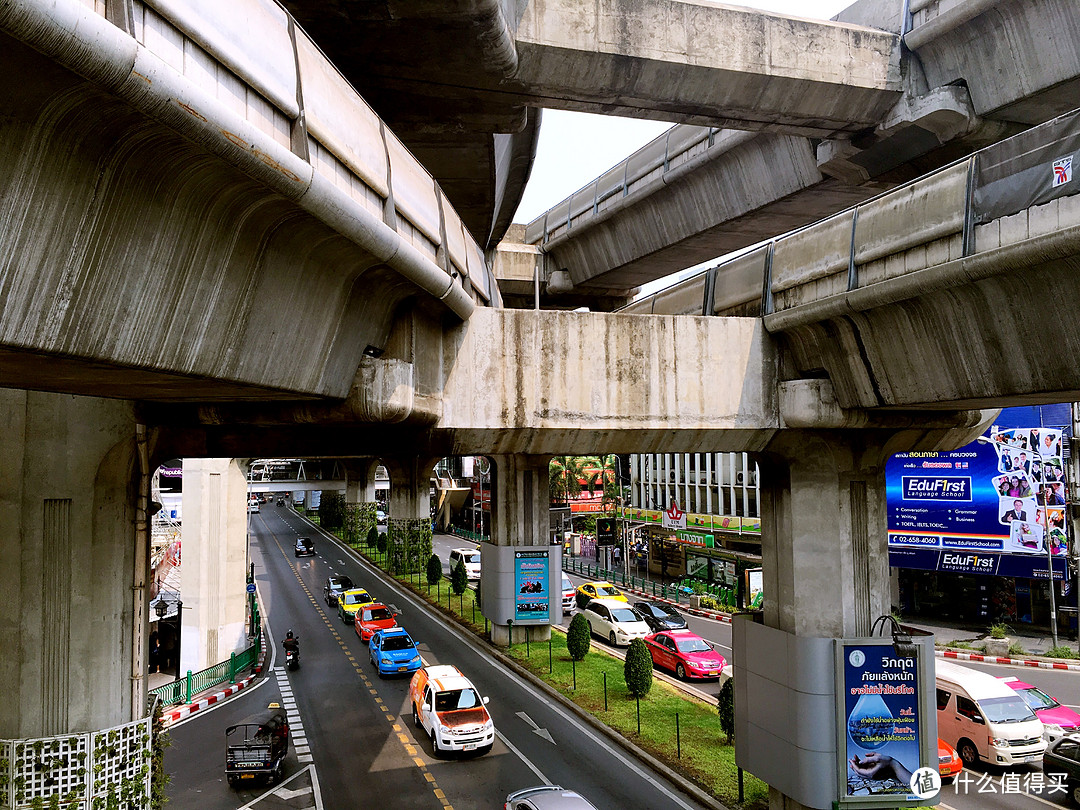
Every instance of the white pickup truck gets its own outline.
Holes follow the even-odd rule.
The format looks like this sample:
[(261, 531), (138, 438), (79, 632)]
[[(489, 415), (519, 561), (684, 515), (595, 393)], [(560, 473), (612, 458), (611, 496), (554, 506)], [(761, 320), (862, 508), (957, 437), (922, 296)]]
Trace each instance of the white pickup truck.
[(414, 675), (410, 685), (410, 699), (412, 706), (414, 724), (425, 731), (432, 743), (433, 755), (438, 759), (443, 752), (457, 751), (484, 754), (491, 750), (494, 739), (494, 724), (486, 708), (489, 698), (480, 696), (469, 680), (453, 665), (439, 665), (420, 668)]

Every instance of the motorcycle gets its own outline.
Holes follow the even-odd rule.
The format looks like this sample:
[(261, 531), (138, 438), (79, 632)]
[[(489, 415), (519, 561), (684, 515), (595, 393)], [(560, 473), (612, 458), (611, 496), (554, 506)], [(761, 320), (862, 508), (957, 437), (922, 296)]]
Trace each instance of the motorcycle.
[(295, 671), (299, 666), (299, 655), (298, 651), (292, 650), (286, 650), (285, 655), (285, 662), (288, 669)]

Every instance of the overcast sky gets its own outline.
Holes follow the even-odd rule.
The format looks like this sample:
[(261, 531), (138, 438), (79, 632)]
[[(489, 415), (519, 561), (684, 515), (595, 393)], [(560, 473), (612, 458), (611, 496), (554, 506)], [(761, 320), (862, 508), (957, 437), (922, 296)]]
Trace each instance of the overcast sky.
[[(667, 123), (551, 110), (544, 110), (537, 152), (530, 179), (513, 222), (527, 223), (587, 184), (671, 126)], [(745, 0), (739, 3), (728, 3), (818, 19), (829, 19), (855, 0)]]

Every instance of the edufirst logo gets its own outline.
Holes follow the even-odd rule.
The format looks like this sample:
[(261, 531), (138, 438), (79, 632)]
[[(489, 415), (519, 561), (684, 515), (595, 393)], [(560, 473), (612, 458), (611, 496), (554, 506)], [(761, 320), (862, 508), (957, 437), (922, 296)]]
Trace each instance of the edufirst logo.
[(945, 553), (942, 558), (942, 567), (957, 568), (966, 570), (983, 571), (992, 571), (994, 566), (995, 558), (983, 555), (983, 556), (968, 554)]

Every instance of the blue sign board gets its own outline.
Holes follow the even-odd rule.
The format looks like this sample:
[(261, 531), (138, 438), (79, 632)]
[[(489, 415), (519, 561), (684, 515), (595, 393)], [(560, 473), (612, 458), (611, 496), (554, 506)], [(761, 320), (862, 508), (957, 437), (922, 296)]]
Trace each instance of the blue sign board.
[(863, 639), (839, 641), (842, 659), (841, 694), (840, 699), (843, 724), (840, 752), (845, 758), (845, 777), (842, 781), (841, 800), (859, 804), (861, 798), (878, 806), (888, 806), (889, 797), (893, 798), (893, 806), (902, 801), (924, 799), (937, 792), (936, 787), (929, 791), (918, 784), (922, 760), (922, 739), (920, 689), (934, 686), (919, 687), (919, 656), (903, 657), (897, 655), (891, 643), (874, 642)]
[(247, 593), (252, 594), (256, 592), (256, 587), (255, 583), (248, 583), (246, 587)]
[(1066, 566), (1065, 492), (1063, 446), (1066, 440), (1061, 429), (1049, 427), (1005, 427), (997, 424), (975, 442), (952, 452), (899, 453), (886, 463), (886, 480), (890, 565), (897, 567), (1028, 578), (1049, 578), (1051, 566), (1055, 580), (1065, 578)]
[(550, 600), (549, 579), (549, 561), (547, 548), (540, 550), (519, 550), (514, 553), (515, 593), (515, 622), (546, 624), (549, 622), (549, 604)]

